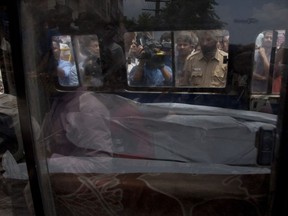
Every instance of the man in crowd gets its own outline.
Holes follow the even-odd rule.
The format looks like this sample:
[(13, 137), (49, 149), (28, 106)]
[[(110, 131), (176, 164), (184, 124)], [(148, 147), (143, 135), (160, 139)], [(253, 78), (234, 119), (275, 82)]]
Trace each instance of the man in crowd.
[(70, 75), (72, 64), (68, 61), (62, 60), (60, 57), (60, 45), (58, 41), (54, 40), (52, 43), (53, 47), (53, 53), (56, 60), (57, 66), (57, 73), (59, 84), (62, 86), (69, 86), (70, 84)]
[(202, 30), (197, 32), (198, 37), (201, 50), (198, 51), (188, 56), (183, 70), (184, 72), (184, 78), (180, 85), (196, 87), (205, 87), (207, 88), (212, 87), (221, 88), (226, 86), (227, 68), (228, 53), (222, 51), (217, 48), (218, 45), (219, 33), (217, 30)]
[(253, 73), (252, 87), (252, 91), (255, 92), (265, 92), (267, 91), (267, 87), (268, 81), (267, 83), (269, 73), (270, 63), (270, 59), (272, 46), (273, 32), (271, 31), (265, 31), (267, 32), (263, 32), (262, 45), (256, 50), (255, 55), (255, 69)]
[(223, 50), (223, 51), (228, 53), (229, 49), (229, 39), (230, 37), (228, 32), (224, 32), (224, 36), (223, 34), (221, 41), (220, 42), (220, 47), (219, 49)]
[(110, 88), (118, 88), (122, 81), (126, 79), (126, 73), (125, 64), (126, 64), (124, 52), (122, 48), (117, 40), (117, 35), (119, 31), (119, 23), (113, 22), (100, 27), (102, 34), (98, 37), (102, 45), (101, 60), (104, 77), (104, 81), (105, 85), (109, 85)]
[(85, 57), (84, 61), (79, 64), (79, 68), (80, 68), (83, 80), (85, 84), (96, 86), (102, 86), (103, 84), (103, 75), (101, 66), (100, 55), (100, 50), (98, 37), (93, 35), (90, 35), (86, 36), (82, 36), (81, 41), (81, 52)]
[(176, 66), (176, 78), (180, 83), (184, 76), (183, 72), (183, 68), (187, 57), (191, 54), (194, 49), (194, 45), (191, 34), (186, 33), (180, 33), (176, 38), (176, 50), (177, 52), (175, 68)]
[(129, 76), (130, 85), (135, 86), (167, 86), (172, 85), (173, 76), (172, 75), (172, 68), (167, 65), (169, 61), (166, 60), (170, 58), (170, 56), (164, 53), (158, 55), (157, 52), (161, 52), (161, 50), (153, 50), (149, 53), (147, 53), (142, 45), (138, 44), (136, 50), (139, 60), (139, 64), (132, 69)]

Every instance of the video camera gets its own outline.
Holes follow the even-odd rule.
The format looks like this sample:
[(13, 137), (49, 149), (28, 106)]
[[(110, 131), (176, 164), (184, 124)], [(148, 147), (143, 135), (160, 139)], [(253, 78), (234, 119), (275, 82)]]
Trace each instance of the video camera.
[(141, 59), (150, 59), (154, 57), (155, 56), (162, 56), (167, 55), (167, 52), (171, 51), (172, 47), (172, 46), (171, 42), (163, 42), (161, 43), (154, 39), (152, 37), (145, 33), (137, 33), (136, 39), (136, 43), (139, 45), (143, 46), (143, 48), (145, 52), (141, 54), (138, 58)]

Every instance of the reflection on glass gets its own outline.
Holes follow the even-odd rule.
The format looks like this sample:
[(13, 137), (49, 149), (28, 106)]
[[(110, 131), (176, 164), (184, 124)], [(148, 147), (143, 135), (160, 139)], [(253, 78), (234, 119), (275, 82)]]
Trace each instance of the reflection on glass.
[[(209, 27), (213, 29), (218, 29), (222, 27), (226, 24), (221, 19), (221, 14), (217, 8), (218, 4), (223, 4), (217, 1), (213, 0), (205, 0), (205, 4), (203, 4), (203, 1), (179, 0), (139, 0), (135, 1), (123, 1), (123, 14), (125, 17), (125, 24), (130, 27), (134, 28), (147, 29), (187, 29), (191, 28), (195, 29), (195, 25), (200, 28), (207, 25), (209, 22)], [(175, 10), (182, 11), (178, 13), (175, 13)], [(208, 22), (207, 17), (210, 17)], [(148, 8), (149, 12), (146, 11)]]
[(73, 50), (71, 38), (69, 35), (65, 35), (61, 36), (54, 36), (53, 39), (52, 44), (53, 48), (53, 52), (55, 59), (56, 60), (58, 81), (61, 86), (78, 86), (79, 82), (75, 63)]
[(171, 86), (173, 82), (172, 59), (172, 42), (171, 40), (172, 36), (172, 32), (163, 32), (159, 31), (157, 32), (129, 32), (124, 35), (125, 42), (127, 61), (128, 83), (131, 86)]
[[(175, 32), (176, 51), (175, 55), (177, 72), (176, 81), (176, 85), (180, 86), (201, 88), (205, 87), (222, 88), (226, 86), (228, 53), (228, 45), (229, 35), (227, 31), (223, 30), (201, 30), (195, 31)], [(186, 45), (185, 56), (186, 60), (180, 55), (184, 55), (184, 48)], [(194, 43), (198, 40), (198, 44)]]
[(100, 58), (100, 50), (98, 37), (95, 35), (83, 35), (81, 36), (76, 36), (74, 42), (75, 44), (78, 67), (80, 73), (81, 81), (83, 84), (83, 86), (93, 86), (98, 87), (103, 85), (103, 76)]
[[(285, 37), (285, 30), (277, 30), (275, 31), (269, 30), (261, 32), (257, 37), (255, 44), (254, 66), (252, 84), (252, 89), (253, 93), (266, 93), (279, 94), (280, 92), (282, 76), (282, 72), (283, 68), (282, 65)], [(270, 57), (275, 55), (275, 58)], [(273, 46), (276, 49), (272, 49)]]

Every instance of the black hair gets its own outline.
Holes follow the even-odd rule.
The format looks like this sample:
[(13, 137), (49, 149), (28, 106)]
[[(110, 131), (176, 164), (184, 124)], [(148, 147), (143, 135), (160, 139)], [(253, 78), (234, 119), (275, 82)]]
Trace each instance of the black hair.
[(164, 41), (168, 42), (171, 41), (171, 33), (169, 32), (165, 32), (161, 35), (160, 40), (160, 42)]

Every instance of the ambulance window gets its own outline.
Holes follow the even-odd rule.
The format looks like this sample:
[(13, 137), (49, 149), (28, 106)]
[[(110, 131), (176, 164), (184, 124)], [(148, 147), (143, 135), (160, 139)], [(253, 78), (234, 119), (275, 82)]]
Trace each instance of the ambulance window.
[(173, 81), (174, 73), (172, 65), (172, 50), (173, 46), (172, 41), (172, 32), (168, 31), (167, 32), (157, 31), (152, 32), (129, 32), (125, 34), (125, 48), (127, 60), (127, 69), (128, 85), (133, 86), (139, 87), (148, 86), (173, 86)]
[(127, 71), (128, 85), (134, 87), (141, 87), (145, 86), (152, 87), (175, 87), (179, 88), (183, 87), (187, 88), (225, 88), (227, 79), (228, 67), (228, 58), (229, 32), (225, 30), (196, 30), (186, 31), (164, 31), (142, 32), (128, 32), (124, 34), (125, 49), (127, 64)]
[(285, 39), (285, 30), (278, 30), (274, 31), (270, 30), (260, 32), (255, 41), (254, 66), (252, 80), (252, 93), (257, 94), (278, 94), (280, 93), (282, 73), (282, 67), (283, 47)]

